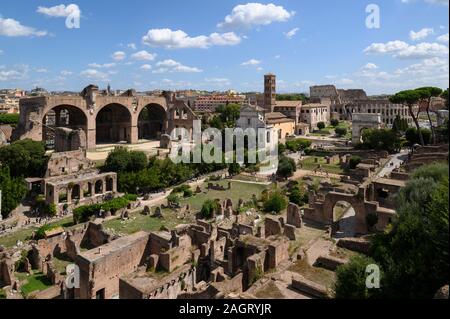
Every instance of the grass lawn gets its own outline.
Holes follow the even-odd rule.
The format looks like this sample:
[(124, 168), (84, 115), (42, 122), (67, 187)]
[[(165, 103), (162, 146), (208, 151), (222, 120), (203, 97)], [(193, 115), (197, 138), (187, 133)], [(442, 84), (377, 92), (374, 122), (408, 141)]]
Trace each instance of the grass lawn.
[[(35, 227), (32, 227), (30, 228), (22, 229), (8, 235), (0, 237), (0, 245), (5, 246), (3, 247), (10, 248), (15, 246), (18, 240), (24, 242), (31, 239), (33, 232), (39, 228)], [(73, 217), (69, 217), (61, 220), (57, 222), (51, 223), (49, 225), (61, 226), (65, 228), (69, 228), (69, 227), (73, 226)]]
[(169, 229), (172, 229), (179, 224), (188, 223), (189, 221), (184, 220), (180, 220), (176, 218), (176, 213), (170, 210), (165, 209), (162, 213), (165, 218), (157, 218), (144, 215), (140, 213), (135, 213), (130, 215), (130, 219), (123, 221), (120, 218), (108, 221), (103, 224), (105, 229), (111, 229), (118, 233), (125, 234), (131, 234), (135, 233), (139, 231), (146, 231), (150, 232), (155, 231), (159, 231), (163, 226)]
[(38, 291), (42, 291), (52, 286), (51, 282), (41, 273), (36, 271), (33, 275), (29, 275), (24, 273), (17, 273), (16, 275), (19, 280), (22, 281), (26, 280), (28, 282), (22, 286), (21, 287), (21, 291), (24, 296), (28, 296), (30, 293)]
[(255, 297), (262, 299), (280, 299), (285, 298), (285, 297), (274, 283), (275, 282), (271, 281), (270, 282), (261, 289), (260, 289), (255, 293)]
[[(323, 170), (329, 173), (336, 174), (343, 174), (344, 172), (343, 168), (338, 164), (327, 164), (325, 158), (321, 157), (309, 157), (302, 161), (302, 169), (307, 170), (313, 170), (317, 168), (320, 164), (322, 166)], [(319, 159), (317, 163), (315, 159)]]
[(289, 268), (289, 270), (297, 273), (301, 275), (305, 278), (312, 281), (322, 285), (329, 289), (333, 288), (336, 278), (335, 272), (319, 267), (310, 266), (304, 258), (303, 260), (297, 261), (294, 265)]
[(307, 245), (311, 240), (321, 237), (325, 234), (325, 229), (317, 227), (313, 227), (312, 225), (306, 225), (304, 224), (300, 231), (297, 233), (297, 237), (296, 241), (291, 242), (289, 248), (289, 255), (291, 255), (298, 251), (299, 247)]
[[(190, 205), (191, 212), (200, 211), (204, 202), (209, 199), (221, 199), (222, 201), (228, 198), (232, 200), (236, 209), (239, 199), (243, 199), (245, 201), (249, 201), (252, 199), (252, 195), (255, 194), (259, 198), (261, 193), (265, 190), (268, 186), (256, 184), (238, 182), (234, 181), (231, 184), (231, 190), (220, 191), (212, 190), (207, 190), (207, 184), (209, 183), (204, 183), (201, 187), (202, 193), (196, 195), (190, 198), (185, 199), (181, 199), (180, 203), (182, 206), (188, 204)], [(223, 186), (228, 187), (228, 181), (224, 180), (226, 181), (212, 182), (214, 184), (218, 184)]]

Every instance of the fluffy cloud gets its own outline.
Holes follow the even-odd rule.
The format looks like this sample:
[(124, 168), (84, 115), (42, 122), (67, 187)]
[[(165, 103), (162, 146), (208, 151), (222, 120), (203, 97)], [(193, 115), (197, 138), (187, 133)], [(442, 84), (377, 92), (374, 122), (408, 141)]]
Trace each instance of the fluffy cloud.
[(112, 54), (112, 56), (113, 60), (117, 61), (121, 61), (125, 59), (126, 57), (126, 53), (122, 51), (118, 51)]
[(202, 48), (204, 49), (213, 46), (230, 46), (239, 44), (241, 42), (241, 38), (232, 32), (219, 34), (220, 33), (213, 33), (208, 36), (203, 35), (194, 37), (190, 37), (188, 34), (181, 30), (174, 31), (166, 28), (167, 29), (152, 29), (142, 38), (142, 42), (147, 45), (154, 47), (161, 47), (169, 49), (194, 48)]
[(108, 75), (107, 73), (102, 72), (95, 69), (89, 69), (82, 71), (80, 74), (81, 76), (91, 80), (106, 81), (108, 81), (109, 80)]
[(152, 54), (144, 50), (140, 51), (131, 55), (131, 58), (135, 60), (144, 61), (153, 61), (156, 57), (157, 56), (156, 54)]
[(242, 63), (241, 65), (244, 66), (257, 66), (261, 64), (263, 62), (260, 60), (255, 59), (251, 59), (247, 61)]
[(140, 69), (145, 70), (151, 70), (152, 68), (152, 66), (148, 64), (145, 64), (141, 66)]
[(249, 3), (248, 4), (235, 6), (230, 14), (225, 17), (224, 21), (216, 25), (220, 28), (225, 29), (247, 29), (253, 27), (253, 26), (268, 25), (274, 22), (284, 22), (290, 19), (296, 12), (289, 12), (281, 6), (277, 6), (273, 4)]
[(0, 16), (0, 36), (16, 37), (25, 36), (35, 36), (40, 37), (48, 35), (46, 31), (39, 31), (34, 28), (22, 25), (20, 22), (13, 19), (5, 19)]
[(437, 38), (438, 43), (439, 42), (448, 44), (449, 42), (449, 33), (442, 35)]
[(112, 63), (100, 64), (96, 63), (92, 63), (87, 66), (90, 68), (111, 68), (116, 66), (116, 63)]
[(186, 66), (178, 62), (171, 59), (166, 59), (168, 60), (161, 61), (156, 64), (157, 68), (157, 69), (152, 72), (155, 73), (198, 73), (203, 72), (200, 68)]
[(411, 40), (416, 41), (421, 40), (426, 38), (434, 33), (434, 29), (432, 28), (424, 28), (416, 32), (411, 30), (409, 36)]
[(11, 68), (7, 69), (0, 66), (0, 82), (8, 82), (13, 81), (22, 80), (28, 77), (29, 66), (27, 65), (20, 65), (18, 66), (17, 66), (12, 69)]
[(64, 70), (59, 73), (63, 76), (68, 76), (73, 74), (73, 72), (65, 70)]
[(410, 45), (405, 42), (396, 40), (398, 41), (392, 41), (385, 43), (373, 43), (363, 51), (367, 54), (392, 54), (394, 57), (403, 59), (426, 58), (449, 55), (448, 54), (449, 51), (447, 46), (437, 43), (429, 43), (425, 42), (414, 45)]
[(62, 4), (57, 6), (49, 7), (45, 7), (39, 6), (37, 10), (37, 12), (51, 17), (67, 17), (70, 15), (75, 15), (80, 16), (81, 12), (77, 4), (71, 4), (66, 6)]
[(127, 47), (133, 50), (136, 50), (137, 48), (135, 43), (130, 43), (126, 45), (128, 46)]
[(361, 68), (363, 70), (374, 70), (379, 68), (376, 64), (372, 63), (368, 63)]
[(295, 28), (289, 31), (290, 32), (285, 33), (286, 38), (289, 39), (293, 38), (297, 33), (299, 30), (299, 28)]

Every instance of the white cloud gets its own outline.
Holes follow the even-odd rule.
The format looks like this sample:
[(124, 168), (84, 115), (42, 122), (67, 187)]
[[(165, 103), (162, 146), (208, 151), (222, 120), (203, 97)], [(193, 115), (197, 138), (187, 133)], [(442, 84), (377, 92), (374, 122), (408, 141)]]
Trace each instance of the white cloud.
[(39, 31), (34, 28), (22, 25), (20, 22), (13, 19), (5, 19), (0, 16), (0, 36), (16, 37), (23, 36), (36, 36), (41, 37), (47, 35), (47, 31)]
[(145, 70), (151, 70), (152, 68), (152, 66), (148, 64), (145, 64), (141, 66), (140, 69)]
[(289, 31), (290, 32), (285, 33), (286, 38), (289, 39), (293, 38), (297, 33), (300, 29), (299, 28), (295, 28)]
[(64, 70), (59, 73), (63, 76), (68, 76), (73, 74), (73, 72), (65, 70)]
[(449, 43), (449, 33), (445, 34), (444, 34), (438, 37), (437, 40), (439, 42), (447, 44)]
[(251, 59), (247, 61), (242, 63), (241, 65), (244, 66), (256, 66), (261, 64), (263, 62), (260, 60), (255, 59)]
[(80, 74), (81, 76), (91, 80), (106, 81), (108, 81), (108, 74), (105, 73), (97, 70), (95, 69), (89, 69), (82, 71)]
[(372, 63), (368, 63), (361, 68), (363, 70), (374, 70), (379, 68), (376, 64)]
[(216, 25), (220, 28), (225, 29), (247, 29), (253, 27), (253, 26), (268, 25), (274, 22), (285, 22), (295, 15), (295, 12), (289, 12), (281, 6), (277, 6), (273, 4), (249, 3), (247, 4), (235, 6), (230, 14), (225, 17), (224, 21)]
[(41, 73), (46, 73), (49, 71), (45, 68), (38, 68), (34, 70), (36, 71), (34, 72)]
[(146, 61), (153, 61), (156, 57), (157, 56), (156, 54), (152, 54), (144, 50), (140, 51), (131, 55), (131, 58), (135, 60)]
[(121, 61), (125, 59), (126, 57), (126, 53), (122, 51), (118, 51), (112, 54), (112, 56), (113, 60), (117, 61)]
[(443, 56), (448, 55), (448, 47), (438, 43), (433, 43), (423, 42), (416, 45), (410, 45), (402, 41), (397, 40), (384, 43), (373, 43), (363, 51), (367, 54), (392, 54), (394, 57), (402, 59), (427, 58), (439, 56)]
[(116, 63), (110, 63), (100, 64), (96, 63), (92, 63), (87, 66), (90, 68), (111, 68), (116, 66)]
[(200, 69), (195, 67), (192, 67), (186, 66), (178, 62), (171, 59), (166, 59), (168, 60), (161, 61), (156, 64), (158, 68), (152, 72), (156, 74), (159, 73), (197, 73), (204, 72)]
[(278, 59), (282, 56), (281, 55), (277, 55), (273, 58)]
[(168, 49), (193, 48), (200, 48), (204, 49), (213, 46), (230, 46), (239, 44), (241, 42), (241, 38), (232, 32), (219, 34), (220, 33), (213, 33), (208, 36), (202, 35), (194, 37), (190, 37), (188, 34), (181, 30), (174, 31), (166, 28), (167, 29), (152, 29), (142, 38), (142, 42), (147, 45), (154, 47), (162, 47)]
[(416, 32), (411, 30), (409, 36), (411, 40), (416, 41), (424, 39), (433, 34), (434, 34), (434, 29), (432, 28), (424, 28)]
[(7, 69), (3, 67), (0, 66), (0, 81), (3, 82), (8, 82), (26, 79), (28, 76), (29, 66), (27, 65), (18, 65), (20, 66), (15, 66), (12, 70), (11, 68)]
[(136, 44), (134, 43), (129, 43), (131, 44), (127, 44), (127, 47), (133, 50), (137, 50)]
[(49, 7), (45, 7), (39, 6), (37, 10), (37, 12), (51, 17), (67, 17), (73, 14), (74, 15), (80, 16), (81, 15), (81, 11), (77, 4), (72, 4), (66, 5), (62, 4), (57, 6)]

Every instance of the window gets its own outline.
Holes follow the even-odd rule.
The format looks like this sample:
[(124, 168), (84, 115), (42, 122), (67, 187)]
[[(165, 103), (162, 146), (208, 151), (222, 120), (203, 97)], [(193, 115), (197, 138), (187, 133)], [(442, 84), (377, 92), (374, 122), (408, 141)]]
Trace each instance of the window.
[(248, 118), (247, 124), (250, 125), (251, 125), (251, 118)]

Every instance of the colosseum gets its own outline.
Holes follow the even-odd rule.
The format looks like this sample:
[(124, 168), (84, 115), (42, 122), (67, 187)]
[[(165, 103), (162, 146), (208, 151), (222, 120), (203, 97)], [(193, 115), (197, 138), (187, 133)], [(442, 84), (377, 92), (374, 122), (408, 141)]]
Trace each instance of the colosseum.
[(101, 93), (96, 85), (89, 85), (78, 95), (72, 95), (68, 96), (60, 95), (43, 96), (27, 98), (20, 101), (20, 123), (13, 135), (15, 140), (28, 138), (38, 141), (45, 141), (50, 150), (54, 145), (56, 128), (66, 128), (74, 130), (82, 130), (86, 137), (86, 148), (92, 150), (100, 145), (111, 144), (135, 144), (142, 140), (159, 140), (163, 134), (169, 134), (174, 128), (184, 128), (192, 135), (193, 120), (197, 117), (187, 105), (180, 101), (176, 101), (170, 94), (166, 93), (159, 95), (137, 95), (134, 90), (129, 90), (119, 96), (113, 96), (107, 92)]

